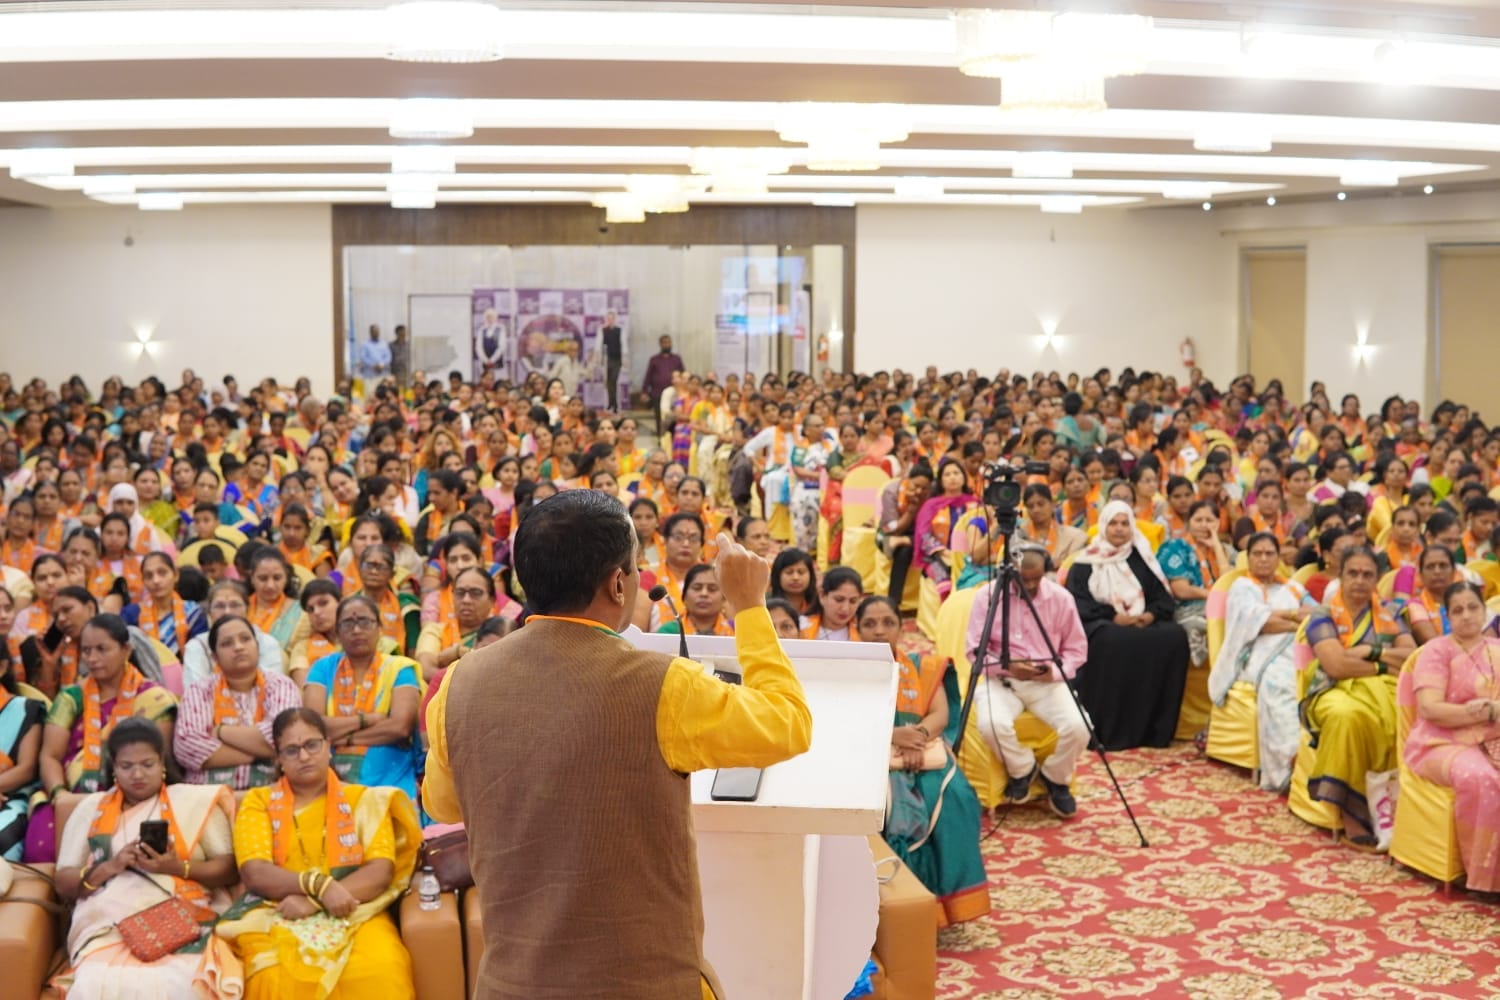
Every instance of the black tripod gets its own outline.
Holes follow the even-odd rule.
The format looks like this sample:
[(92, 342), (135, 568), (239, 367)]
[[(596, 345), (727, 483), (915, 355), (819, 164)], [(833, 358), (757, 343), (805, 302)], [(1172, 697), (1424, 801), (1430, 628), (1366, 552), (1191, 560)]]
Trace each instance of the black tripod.
[(962, 704), (954, 753), (956, 757), (966, 736), (968, 720), (989, 655), (989, 642), (998, 609), (1001, 623), (999, 663), (1007, 671), (1012, 662), (1009, 630), (1013, 589), (1018, 593), (1032, 616), (1046, 644), (1050, 661), (1057, 669), (1084, 722), (1090, 738), (1143, 848), (1149, 844), (1114, 774), (1107, 755), (1071, 682), (1062, 672), (1062, 660), (1042, 621), (1030, 594), (1020, 582), (1019, 571), (1010, 558), (1010, 544), (1016, 525), (1014, 505), (1007, 511), (993, 506), (990, 512), (999, 528), (1001, 555), (997, 570), (992, 568), (987, 608), (978, 655), (972, 665), (967, 688)]

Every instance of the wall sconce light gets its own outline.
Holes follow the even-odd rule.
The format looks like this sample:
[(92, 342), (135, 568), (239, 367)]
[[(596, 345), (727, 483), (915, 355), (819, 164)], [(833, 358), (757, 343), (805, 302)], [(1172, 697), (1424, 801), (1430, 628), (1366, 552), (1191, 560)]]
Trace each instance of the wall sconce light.
[(133, 330), (135, 341), (132, 345), (137, 358), (146, 355), (153, 355), (157, 343), (153, 340), (154, 328), (148, 325), (142, 324), (136, 326)]
[(1375, 347), (1368, 343), (1369, 328), (1367, 324), (1360, 324), (1357, 328), (1357, 339), (1353, 349), (1353, 353), (1356, 364), (1368, 364), (1374, 355)]
[(1060, 338), (1057, 333), (1058, 319), (1051, 317), (1045, 317), (1040, 320), (1042, 332), (1037, 339), (1037, 345), (1039, 349), (1044, 351), (1050, 348), (1056, 348), (1060, 346)]

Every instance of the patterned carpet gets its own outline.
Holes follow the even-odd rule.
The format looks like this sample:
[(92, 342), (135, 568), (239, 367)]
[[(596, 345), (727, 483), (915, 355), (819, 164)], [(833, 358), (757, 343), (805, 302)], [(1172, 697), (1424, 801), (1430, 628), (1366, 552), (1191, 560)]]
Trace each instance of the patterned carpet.
[(1075, 996), (1266, 1000), (1278, 999), (1500, 997), (1500, 907), (1458, 889), (1447, 897), (1439, 886), (1379, 856), (1355, 852), (1290, 815), (1283, 799), (1255, 789), (1245, 772), (1208, 761), (1189, 743), (1162, 750), (1138, 750), (1111, 756), (1113, 767), (1152, 846), (1142, 850), (1096, 756), (1086, 756), (1075, 785), (1081, 813), (1065, 824), (1039, 803), (1010, 810), (983, 846), (995, 909), (988, 918), (947, 929), (939, 935), (939, 999), (1028, 1000)]

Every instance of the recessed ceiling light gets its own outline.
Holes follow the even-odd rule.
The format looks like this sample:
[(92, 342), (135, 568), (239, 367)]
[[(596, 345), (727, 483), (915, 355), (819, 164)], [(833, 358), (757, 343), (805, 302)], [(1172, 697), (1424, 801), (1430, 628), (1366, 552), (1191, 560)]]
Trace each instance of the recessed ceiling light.
[(459, 100), (415, 98), (399, 101), (392, 115), (388, 131), (392, 138), (418, 140), (447, 140), (468, 138), (474, 134), (474, 120)]
[(1434, 191), (1434, 186), (1430, 184), (1424, 186), (1423, 191), (1424, 195), (1431, 195)]
[(456, 170), (456, 153), (451, 149), (432, 146), (409, 146), (393, 149), (391, 156), (391, 172), (398, 173), (451, 174)]
[(1081, 214), (1084, 207), (1084, 201), (1081, 197), (1071, 196), (1055, 195), (1041, 197), (1038, 201), (1041, 212), (1049, 214)]
[(399, 192), (392, 194), (390, 203), (392, 208), (401, 209), (433, 209), (436, 203), (435, 194), (418, 192)]
[(137, 199), (137, 207), (144, 211), (181, 211), (184, 203), (181, 194), (162, 192), (150, 192), (139, 195)]
[(1275, 206), (1277, 203), (1277, 198), (1274, 196), (1268, 196), (1266, 199), (1267, 206)]
[(1340, 191), (1337, 194), (1337, 200), (1344, 201), (1348, 198), (1346, 192)]
[(1206, 201), (1202, 203), (1202, 209), (1205, 211), (1211, 211), (1213, 207), (1211, 201)]
[(1363, 186), (1370, 187), (1389, 187), (1399, 185), (1400, 177), (1396, 165), (1387, 161), (1365, 160), (1355, 160), (1347, 163), (1343, 168), (1340, 175), (1340, 184), (1347, 187)]
[(929, 177), (902, 177), (895, 179), (893, 187), (893, 193), (900, 198), (926, 199), (943, 197), (944, 187), (940, 179)]
[(1213, 196), (1214, 190), (1212, 186), (1206, 183), (1198, 182), (1165, 182), (1161, 188), (1161, 193), (1164, 198), (1171, 200), (1196, 201), (1209, 199)]
[(19, 180), (33, 180), (54, 177), (72, 176), (76, 167), (71, 151), (63, 149), (24, 149), (15, 151), (10, 158), (10, 177)]
[(1074, 174), (1074, 168), (1070, 159), (1062, 154), (1050, 152), (1021, 152), (1013, 157), (1011, 167), (1012, 176), (1016, 178), (1037, 179), (1071, 179)]
[(1193, 145), (1196, 150), (1206, 152), (1244, 154), (1269, 152), (1273, 146), (1273, 139), (1269, 130), (1241, 124), (1226, 126), (1203, 127), (1195, 132)]

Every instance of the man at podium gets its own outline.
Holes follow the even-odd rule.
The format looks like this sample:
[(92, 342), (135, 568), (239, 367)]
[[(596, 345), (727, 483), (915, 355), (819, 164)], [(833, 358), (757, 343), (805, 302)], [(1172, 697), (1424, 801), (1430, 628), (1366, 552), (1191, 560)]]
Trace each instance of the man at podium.
[(808, 750), (812, 715), (764, 604), (770, 566), (721, 533), (716, 568), (729, 611), (734, 615), (743, 686), (722, 683), (692, 661), (637, 649), (617, 634), (629, 622), (639, 584), (635, 528), (619, 501), (595, 491), (574, 489), (547, 499), (530, 511), (515, 539), (514, 567), (535, 611), (521, 630), (456, 662), (428, 708), (429, 753), (423, 803), (434, 819), (467, 823), (471, 865), (483, 913), (485, 952), (474, 994), (478, 1000), (531, 1000), (544, 995), (594, 1000), (725, 1000), (702, 952), (703, 919), (687, 772), (718, 767), (768, 767)]

